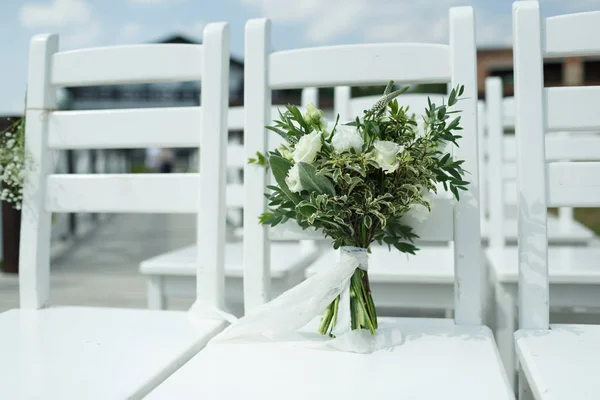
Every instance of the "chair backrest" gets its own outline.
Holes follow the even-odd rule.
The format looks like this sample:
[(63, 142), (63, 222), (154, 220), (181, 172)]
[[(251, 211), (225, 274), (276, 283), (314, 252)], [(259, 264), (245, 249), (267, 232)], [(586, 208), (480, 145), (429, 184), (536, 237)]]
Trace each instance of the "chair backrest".
[[(461, 102), (463, 135), (460, 147), (452, 149), (457, 157), (465, 160), (464, 166), (470, 173), (470, 190), (461, 195), (461, 201), (455, 203), (449, 197), (438, 198), (430, 216), (424, 223), (409, 221), (423, 240), (438, 241), (454, 240), (455, 256), (455, 321), (461, 324), (480, 324), (482, 320), (482, 294), (483, 272), (481, 254), (478, 195), (477, 115), (476, 56), (474, 33), (474, 16), (471, 6), (450, 9), (450, 45), (393, 43), (334, 46), (301, 49), (289, 51), (271, 52), (269, 19), (250, 20), (246, 26), (245, 39), (246, 153), (249, 158), (257, 151), (266, 151), (268, 147), (264, 126), (267, 121), (272, 89), (374, 85), (384, 84), (391, 79), (399, 83), (449, 83), (453, 86), (460, 84), (465, 86), (464, 98)], [(284, 238), (288, 234), (307, 239), (315, 238), (313, 230), (303, 231), (292, 223), (285, 224), (279, 230), (261, 226), (257, 222), (258, 216), (266, 210), (265, 187), (268, 172), (251, 164), (245, 168), (245, 185), (246, 199), (244, 229), (244, 289), (246, 313), (269, 300), (269, 238), (273, 237)]]
[[(39, 308), (46, 306), (49, 296), (50, 217), (52, 212), (163, 213), (198, 213), (198, 245), (206, 250), (203, 260), (203, 287), (198, 287), (198, 295), (213, 305), (221, 307), (223, 300), (225, 165), (225, 154), (229, 72), (229, 29), (226, 22), (206, 25), (203, 45), (167, 44), (108, 47), (58, 52), (58, 35), (39, 35), (32, 39), (30, 51), (26, 119), (26, 146), (32, 158), (32, 166), (25, 178), (22, 218), (20, 262), (20, 298), (22, 308)], [(143, 147), (200, 147), (203, 155), (200, 159), (200, 174), (86, 174), (66, 175), (53, 173), (52, 151), (71, 149), (124, 149)], [(202, 81), (201, 107), (138, 109), (90, 111), (56, 111), (56, 89), (60, 87), (178, 81), (197, 81)]]
[(600, 37), (590, 34), (600, 23), (600, 12), (577, 13), (546, 18), (541, 18), (539, 2), (535, 1), (518, 1), (513, 4), (513, 33), (515, 70), (516, 128), (518, 184), (519, 286), (519, 313), (520, 327), (528, 329), (549, 329), (549, 289), (548, 274), (547, 207), (571, 206), (576, 207), (600, 207), (600, 187), (597, 182), (600, 171), (600, 147), (596, 136), (587, 135), (579, 140), (572, 137), (558, 137), (552, 152), (559, 159), (574, 161), (545, 163), (552, 149), (545, 139), (545, 133), (566, 131), (575, 132), (600, 130), (600, 116), (597, 112), (600, 96), (600, 87), (565, 87), (543, 88), (543, 57), (554, 57), (600, 55)]

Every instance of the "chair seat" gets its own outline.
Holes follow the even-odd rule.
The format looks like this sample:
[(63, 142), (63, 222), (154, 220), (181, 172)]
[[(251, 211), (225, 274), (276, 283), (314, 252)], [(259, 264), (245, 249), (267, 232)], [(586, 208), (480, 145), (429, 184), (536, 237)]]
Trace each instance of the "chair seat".
[[(320, 251), (313, 243), (284, 242), (276, 242), (271, 244), (271, 278), (282, 279), (311, 263), (318, 255)], [(139, 265), (141, 274), (186, 276), (195, 277), (196, 272), (197, 246), (193, 245), (160, 255), (144, 261)], [(243, 242), (226, 243), (225, 252), (225, 276), (243, 278)]]
[(58, 307), (39, 310), (11, 310), (0, 314), (0, 381), (0, 399), (114, 399), (139, 398), (152, 389), (202, 349), (210, 338), (224, 328), (224, 323), (216, 320), (191, 320), (187, 312), (175, 312), (84, 307)]
[(249, 398), (272, 399), (375, 399), (382, 400), (413, 399), (475, 399), (479, 400), (514, 399), (498, 355), (492, 334), (486, 326), (456, 326), (452, 320), (399, 318), (395, 319), (380, 319), (380, 328), (400, 329), (406, 338), (402, 345), (368, 354), (361, 354), (304, 348), (290, 343), (251, 343), (211, 344), (148, 395), (147, 399), (236, 399)]
[[(600, 284), (600, 269), (598, 266), (598, 260), (600, 260), (600, 247), (548, 247), (549, 278), (551, 283), (574, 284)], [(517, 247), (506, 247), (503, 249), (496, 249), (492, 248), (486, 250), (487, 259), (490, 265), (490, 269), (496, 282), (503, 282), (518, 283), (518, 251)]]
[[(369, 257), (369, 282), (402, 283), (431, 283), (454, 284), (454, 252), (449, 246), (441, 246), (421, 247), (416, 256), (401, 253), (393, 248), (389, 250), (387, 246), (373, 245)], [(325, 250), (307, 270), (307, 276), (313, 275), (320, 269), (329, 267), (338, 262), (339, 250)]]
[(592, 400), (598, 399), (600, 392), (600, 380), (597, 375), (600, 368), (600, 326), (594, 325), (551, 325), (551, 330), (520, 330), (515, 333), (516, 346), (519, 359), (532, 391), (537, 400), (550, 399), (554, 400), (565, 399)]
[[(555, 215), (549, 215), (547, 222), (548, 241), (552, 244), (585, 244), (591, 241), (595, 236), (591, 230), (579, 222), (574, 220), (568, 226), (563, 226)], [(517, 238), (517, 218), (508, 218), (504, 220), (503, 226), (505, 239), (510, 242), (516, 242)], [(490, 231), (489, 221), (485, 219), (482, 222), (482, 237), (489, 238)]]

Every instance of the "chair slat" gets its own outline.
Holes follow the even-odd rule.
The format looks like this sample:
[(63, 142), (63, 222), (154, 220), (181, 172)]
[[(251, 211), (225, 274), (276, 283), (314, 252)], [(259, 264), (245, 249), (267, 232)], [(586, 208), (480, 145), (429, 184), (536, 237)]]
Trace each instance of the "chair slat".
[(62, 87), (141, 83), (168, 82), (181, 81), (200, 81), (203, 68), (203, 49), (202, 45), (184, 44), (146, 44), (137, 45), (93, 48), (56, 53), (53, 57), (51, 80), (52, 85)]
[(585, 87), (562, 87), (546, 88), (544, 99), (546, 103), (547, 129), (550, 131), (585, 131), (600, 130), (600, 114), (597, 109), (598, 100), (600, 97), (600, 86), (589, 86)]
[(600, 160), (600, 134), (594, 134), (578, 133), (572, 134), (570, 133), (561, 137), (546, 137), (546, 161), (591, 161)]
[[(454, 200), (446, 196), (441, 195), (435, 198), (434, 204), (431, 212), (426, 220), (422, 222), (417, 221), (414, 217), (406, 217), (406, 224), (412, 227), (414, 231), (419, 237), (418, 241), (423, 242), (443, 242), (452, 241), (454, 236), (454, 224), (453, 220)], [(321, 231), (316, 231), (312, 228), (304, 230), (292, 221), (287, 223), (271, 228), (271, 240), (313, 240), (323, 239), (323, 235)]]
[(600, 207), (600, 172), (600, 162), (560, 162), (558, 163), (550, 163), (547, 167), (547, 174), (548, 180), (546, 193), (548, 205), (554, 207), (566, 206), (577, 207)]
[(595, 12), (577, 13), (550, 17), (545, 20), (545, 45), (544, 52), (546, 57), (557, 57), (576, 56), (597, 55), (600, 51), (600, 36), (593, 34), (600, 24), (600, 11)]
[(202, 126), (202, 112), (201, 107), (178, 107), (174, 108), (163, 108), (85, 111), (63, 111), (51, 113), (49, 119), (49, 133), (48, 144), (51, 149), (115, 149), (157, 147), (170, 147), (187, 148), (198, 147)]
[[(269, 83), (272, 89), (278, 89), (317, 86), (330, 86), (382, 84), (393, 78), (397, 83), (404, 82), (416, 83), (427, 82), (446, 82), (450, 80), (450, 54), (448, 45), (428, 44), (406, 44), (391, 43), (387, 44), (369, 44), (332, 46), (276, 52), (269, 56)], [(315, 58), (319, 60), (319, 68), (315, 68), (313, 62)]]
[(235, 168), (242, 168), (247, 162), (245, 155), (245, 151), (244, 146), (240, 144), (230, 143), (227, 147), (227, 166)]
[[(47, 178), (47, 195), (45, 201), (46, 210), (52, 212), (65, 212), (148, 213), (197, 213), (199, 205), (199, 174), (191, 173), (177, 174), (102, 174), (52, 175)], [(227, 205), (231, 207), (243, 207), (243, 188), (241, 184), (231, 184), (226, 186)]]
[(244, 126), (244, 107), (240, 106), (236, 107), (230, 107), (228, 111), (228, 130), (243, 130)]
[(56, 212), (96, 212), (119, 213), (133, 212), (140, 213), (193, 213), (197, 211), (199, 194), (199, 174), (121, 174), (117, 175), (103, 174), (79, 174), (77, 175), (53, 175), (48, 177), (47, 184), (47, 194), (45, 204), (47, 211)]

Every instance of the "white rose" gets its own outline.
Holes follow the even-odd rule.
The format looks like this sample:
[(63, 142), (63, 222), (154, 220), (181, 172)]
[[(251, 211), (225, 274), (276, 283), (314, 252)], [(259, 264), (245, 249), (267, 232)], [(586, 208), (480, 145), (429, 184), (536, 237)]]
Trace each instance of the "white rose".
[(287, 177), (286, 176), (285, 181), (289, 188), (291, 192), (297, 193), (301, 191), (303, 189), (300, 182), (298, 164), (295, 164), (289, 169)]
[(348, 151), (353, 148), (357, 154), (362, 153), (363, 139), (358, 130), (355, 126), (339, 125), (336, 130), (331, 142), (335, 150), (340, 153)]
[(399, 161), (396, 156), (403, 150), (403, 147), (394, 142), (388, 141), (376, 140), (374, 143), (375, 150), (374, 148), (372, 155), (374, 159), (382, 170), (383, 170), (387, 173), (391, 173), (397, 170), (399, 166)]
[(293, 154), (293, 159), (296, 163), (301, 162), (311, 163), (315, 161), (317, 154), (320, 150), (322, 146), (322, 140), (321, 133), (317, 131), (313, 131), (312, 133), (302, 136), (296, 145)]

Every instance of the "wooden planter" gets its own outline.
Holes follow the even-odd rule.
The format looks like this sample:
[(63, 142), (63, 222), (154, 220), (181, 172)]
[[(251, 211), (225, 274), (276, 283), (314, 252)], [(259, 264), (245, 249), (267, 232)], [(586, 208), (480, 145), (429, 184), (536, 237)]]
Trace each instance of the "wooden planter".
[(12, 205), (5, 202), (1, 202), (2, 206), (2, 233), (3, 247), (2, 268), (5, 273), (12, 273), (17, 274), (19, 270), (19, 258), (20, 236), (21, 214), (21, 210), (15, 210)]

